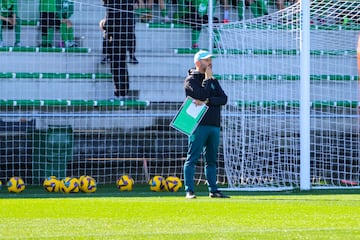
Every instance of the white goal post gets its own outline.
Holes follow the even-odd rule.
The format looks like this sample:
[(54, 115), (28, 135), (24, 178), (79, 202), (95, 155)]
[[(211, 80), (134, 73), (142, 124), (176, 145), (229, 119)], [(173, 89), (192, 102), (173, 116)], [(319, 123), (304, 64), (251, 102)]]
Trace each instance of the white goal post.
[(353, 21), (354, 26), (359, 26), (360, 12), (353, 9), (359, 9), (360, 1), (335, 1), (327, 0), (309, 1), (302, 1), (282, 10), (263, 17), (229, 24), (221, 27), (221, 44), (224, 48), (220, 57), (222, 79), (233, 105), (224, 111), (223, 137), (225, 168), (230, 190), (281, 190), (295, 188), (306, 190), (313, 188), (346, 187), (358, 186), (360, 178), (359, 159), (359, 88), (356, 58), (356, 44), (358, 36), (358, 29), (351, 29), (347, 21)]

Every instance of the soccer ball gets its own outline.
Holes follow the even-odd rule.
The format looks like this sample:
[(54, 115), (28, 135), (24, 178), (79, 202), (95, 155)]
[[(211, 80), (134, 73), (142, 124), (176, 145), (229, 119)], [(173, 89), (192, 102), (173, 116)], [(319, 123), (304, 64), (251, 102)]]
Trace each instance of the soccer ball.
[(154, 177), (150, 179), (149, 183), (150, 187), (150, 190), (153, 191), (157, 192), (166, 191), (167, 189), (165, 178), (161, 176), (154, 176)]
[(43, 181), (43, 186), (47, 192), (58, 192), (60, 187), (60, 182), (55, 176), (51, 176), (47, 178)]
[(9, 192), (18, 193), (23, 192), (25, 188), (25, 184), (23, 180), (19, 177), (11, 177), (7, 183), (8, 190)]
[(134, 185), (134, 181), (133, 178), (127, 175), (122, 175), (116, 182), (117, 188), (121, 191), (132, 191), (133, 185)]
[(84, 178), (88, 177), (88, 175), (84, 175), (80, 176), (78, 180), (79, 180), (79, 184)]
[(178, 177), (174, 176), (171, 176), (167, 177), (165, 181), (166, 181), (167, 190), (170, 192), (176, 192), (182, 187), (182, 183), (180, 179)]
[(80, 188), (78, 179), (77, 178), (67, 177), (65, 179), (61, 180), (60, 185), (60, 191), (64, 193), (75, 193), (79, 192)]
[(97, 189), (96, 181), (93, 177), (89, 176), (81, 176), (79, 180), (80, 186), (80, 190), (83, 192), (88, 193), (92, 193), (96, 191)]

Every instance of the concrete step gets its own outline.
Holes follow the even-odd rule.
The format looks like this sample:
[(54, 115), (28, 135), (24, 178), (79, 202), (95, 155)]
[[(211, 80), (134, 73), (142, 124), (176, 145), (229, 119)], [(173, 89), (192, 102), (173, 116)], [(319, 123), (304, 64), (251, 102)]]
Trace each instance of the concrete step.
[[(60, 78), (41, 79), (21, 78), (6, 78), (1, 80), (1, 84), (7, 88), (0, 88), (0, 96), (5, 99), (68, 99), (97, 100), (109, 99), (113, 97), (113, 83), (111, 78), (90, 78), (82, 79)], [(281, 74), (278, 78), (272, 79), (266, 79), (254, 76), (254, 78), (239, 79), (235, 77), (231, 81), (229, 77), (223, 79), (219, 76), (222, 86), (229, 97), (229, 101), (239, 100), (248, 101), (256, 99), (266, 101), (280, 101), (285, 100), (290, 101), (299, 99), (299, 81), (295, 81), (290, 79), (299, 79), (299, 76), (295, 77), (290, 76), (281, 78)], [(130, 79), (130, 89), (138, 91), (138, 97), (140, 100), (181, 102), (185, 97), (183, 86), (184, 77), (176, 76), (150, 76), (146, 77), (132, 76)], [(321, 79), (317, 78), (311, 81), (311, 99), (335, 101), (341, 100), (358, 101), (358, 81), (356, 77), (333, 79), (329, 76), (323, 75)], [(247, 90), (239, 92), (239, 88)]]
[[(1, 72), (43, 72), (74, 73), (110, 73), (110, 64), (104, 65), (100, 63), (102, 56), (95, 53), (33, 53), (5, 52), (0, 55), (0, 62), (7, 63), (1, 66)], [(238, 61), (239, 55), (228, 54), (230, 55), (218, 55), (214, 60), (213, 68), (215, 73), (220, 74), (255, 74), (259, 75), (282, 74), (299, 74), (300, 59), (299, 56), (287, 55), (262, 55), (261, 57), (252, 55), (241, 55)], [(187, 75), (187, 70), (193, 66), (192, 55), (188, 54), (180, 55), (170, 51), (166, 53), (150, 54), (136, 54), (140, 64), (136, 65), (128, 64), (130, 76), (135, 77), (183, 77)], [(357, 75), (357, 61), (355, 53), (354, 55), (316, 56), (312, 56), (311, 61), (311, 74), (346, 75)], [(332, 66), (337, 66), (340, 62), (346, 63), (341, 68), (329, 67)], [(324, 66), (330, 66), (325, 69)]]
[[(222, 31), (225, 35), (221, 40), (221, 45), (229, 49), (294, 49), (298, 48), (299, 38), (294, 37), (294, 32), (290, 30), (276, 29), (267, 29), (267, 25), (260, 25), (256, 27), (241, 29), (232, 29), (228, 26), (222, 24)], [(137, 40), (137, 52), (150, 52), (154, 53), (159, 52), (165, 52), (180, 48), (191, 48), (191, 30), (188, 28), (172, 28), (171, 25), (137, 23), (135, 31)], [(312, 50), (351, 50), (356, 48), (358, 36), (358, 30), (343, 30), (334, 28), (333, 30), (312, 30), (310, 41)], [(100, 53), (102, 49), (102, 34), (99, 29), (98, 24), (89, 24), (79, 25), (74, 25), (75, 31), (75, 35), (80, 47), (90, 48), (94, 52)], [(21, 42), (22, 46), (39, 46), (41, 37), (40, 30), (38, 26), (22, 26), (21, 35)], [(14, 42), (14, 30), (3, 30), (3, 40), (5, 46), (13, 46)], [(199, 42), (199, 47), (204, 48), (208, 48), (208, 32), (203, 28)], [(61, 39), (59, 31), (55, 31), (54, 46), (61, 46)]]

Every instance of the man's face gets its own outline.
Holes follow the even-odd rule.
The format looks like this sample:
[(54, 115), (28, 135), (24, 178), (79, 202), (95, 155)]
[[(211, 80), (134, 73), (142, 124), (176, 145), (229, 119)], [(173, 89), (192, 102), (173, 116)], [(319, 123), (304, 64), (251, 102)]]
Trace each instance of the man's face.
[(205, 73), (205, 71), (208, 67), (211, 68), (212, 68), (212, 58), (206, 58), (208, 59), (204, 59), (200, 60), (200, 65), (201, 71), (202, 69)]

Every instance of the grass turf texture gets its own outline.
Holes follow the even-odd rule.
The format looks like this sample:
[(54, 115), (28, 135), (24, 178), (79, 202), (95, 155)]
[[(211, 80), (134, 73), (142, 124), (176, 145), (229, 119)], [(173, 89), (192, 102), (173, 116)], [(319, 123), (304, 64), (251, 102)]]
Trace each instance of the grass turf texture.
[(0, 192), (0, 239), (126, 239), (268, 239), (360, 239), (360, 190), (315, 191), (305, 192), (298, 191), (284, 192), (229, 192), (231, 199), (210, 199), (204, 186), (196, 186), (198, 198), (193, 200), (185, 200), (183, 191), (175, 193), (162, 192), (158, 193), (150, 192), (149, 187), (135, 185), (133, 192), (119, 192), (114, 185), (110, 186), (99, 185), (96, 193), (92, 194), (78, 193), (73, 194), (53, 193), (47, 193), (40, 187), (28, 186), (22, 194), (8, 194), (5, 185)]

